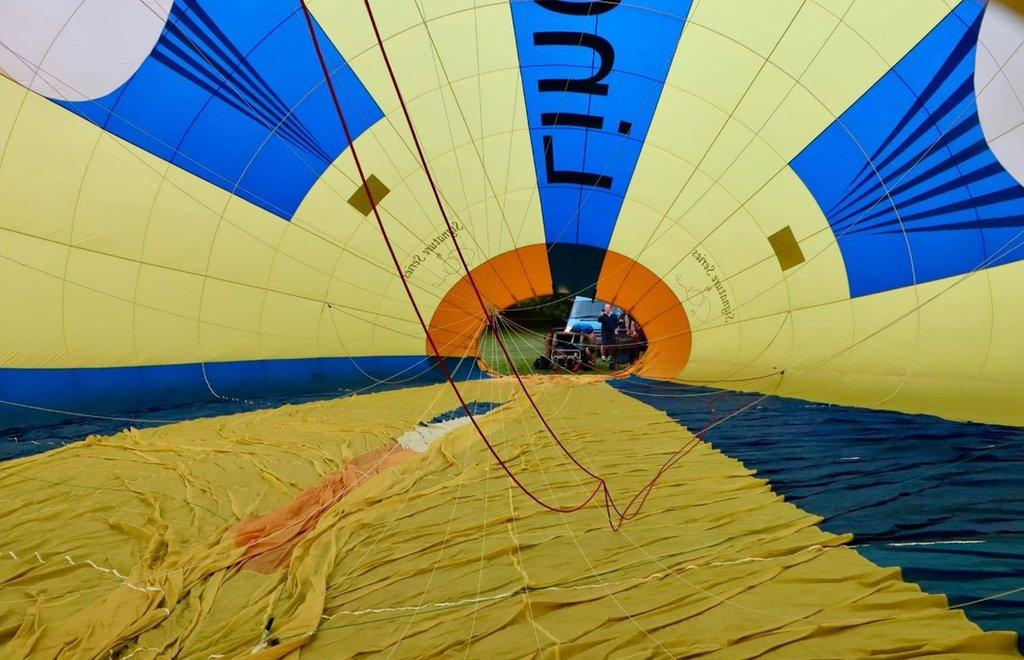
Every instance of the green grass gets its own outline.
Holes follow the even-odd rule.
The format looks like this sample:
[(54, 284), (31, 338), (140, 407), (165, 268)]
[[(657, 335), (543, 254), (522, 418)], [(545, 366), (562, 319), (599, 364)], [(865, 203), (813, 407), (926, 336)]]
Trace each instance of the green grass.
[[(552, 328), (545, 326), (525, 328), (519, 327), (509, 327), (506, 322), (498, 321), (502, 331), (502, 337), (517, 369), (521, 374), (550, 374), (555, 372), (549, 371), (534, 371), (533, 364), (536, 358), (544, 354), (544, 334)], [(490, 331), (485, 331), (479, 343), (480, 358), (495, 372), (504, 375), (513, 374), (496, 339)], [(605, 373), (609, 371), (608, 362), (598, 361), (594, 370), (581, 373)]]

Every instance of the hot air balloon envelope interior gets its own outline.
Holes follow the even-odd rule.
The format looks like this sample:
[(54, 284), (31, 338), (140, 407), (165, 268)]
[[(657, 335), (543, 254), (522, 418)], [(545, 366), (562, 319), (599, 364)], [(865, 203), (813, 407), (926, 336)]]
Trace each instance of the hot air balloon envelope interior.
[(1024, 649), (1024, 49), (1024, 3), (1013, 0), (185, 0), (0, 0), (0, 658), (442, 657), (1018, 657)]

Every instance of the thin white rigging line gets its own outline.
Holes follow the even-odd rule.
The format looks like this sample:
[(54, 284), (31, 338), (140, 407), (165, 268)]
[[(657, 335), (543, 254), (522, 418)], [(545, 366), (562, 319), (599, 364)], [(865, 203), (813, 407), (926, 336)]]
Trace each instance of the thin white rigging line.
[[(228, 396), (222, 395), (215, 391), (209, 381), (206, 371), (205, 365), (205, 361), (200, 361), (200, 364), (204, 381), (207, 387), (207, 388), (214, 397), (220, 399), (233, 401), (241, 403), (252, 403), (251, 401)], [(4, 44), (0, 43), (0, 46), (3, 46), (7, 50), (23, 61), (29, 62), (19, 54), (8, 47)], [(37, 73), (43, 71), (41, 67), (37, 67)], [(166, 171), (162, 178), (166, 180)], [(330, 279), (334, 279), (334, 275), (329, 275)], [(306, 263), (297, 259), (295, 260), (301, 263)], [(139, 303), (133, 302), (133, 307)], [(117, 116), (116, 113), (111, 112), (112, 115)], [(198, 322), (200, 320), (198, 319), (192, 319)], [(346, 356), (350, 359), (352, 359), (352, 356)], [(120, 141), (115, 141), (119, 144), (121, 144)], [(11, 403), (11, 405), (16, 405), (18, 404)], [(140, 261), (140, 264), (145, 263)], [(67, 86), (71, 89), (70, 85)], [(68, 247), (72, 247), (69, 244)], [(342, 249), (348, 249), (343, 247)], [(106, 291), (101, 293), (107, 293)], [(9, 403), (8, 401), (3, 403)], [(65, 84), (64, 82), (60, 84)], [(175, 184), (171, 184), (174, 185), (177, 187)], [(223, 216), (223, 212), (221, 215)], [(275, 248), (275, 252), (277, 251)], [(322, 274), (326, 274), (326, 272)], [(124, 145), (121, 146), (124, 147)], [(143, 129), (138, 129), (141, 130)], [(38, 237), (41, 238), (43, 237)], [(269, 243), (268, 246), (269, 248)], [(338, 246), (341, 247), (343, 246)], [(288, 256), (290, 255), (285, 255)], [(211, 210), (212, 213), (212, 209)]]
[[(640, 546), (636, 544), (631, 537), (630, 538), (627, 533), (626, 538), (629, 539), (632, 544), (643, 552), (650, 558), (656, 561), (660, 565), (664, 568), (668, 568), (663, 565), (653, 556), (648, 553)], [(579, 449), (585, 457), (587, 454), (585, 447), (585, 443), (581, 443), (577, 441), (577, 444), (579, 445)], [(715, 595), (702, 589), (701, 588), (691, 584), (691, 587), (703, 592), (710, 596), (715, 597)], [(729, 603), (736, 606), (743, 607), (731, 602), (731, 599), (723, 599), (725, 600), (719, 598), (720, 602), (725, 602), (730, 601)], [(801, 510), (802, 515), (801, 518), (803, 518), (809, 515), (813, 515), (808, 513)], [(593, 461), (587, 456), (587, 462), (593, 465)], [(694, 434), (694, 440), (700, 441), (700, 438)], [(579, 475), (574, 473), (574, 474), (579, 484)], [(568, 435), (571, 439), (573, 435), (570, 431), (567, 435)], [(539, 464), (542, 472), (543, 472), (543, 468), (542, 464)], [(758, 611), (751, 608), (744, 608), (745, 609), (749, 609), (753, 611)], [(765, 398), (766, 395), (761, 397), (761, 399)], [(690, 583), (684, 579), (684, 582)], [(666, 569), (669, 570), (671, 573), (671, 569)], [(711, 428), (710, 426), (707, 428)]]
[[(781, 619), (790, 619), (770, 611), (747, 607), (733, 601), (734, 596), (724, 598), (685, 579), (670, 567), (663, 564), (659, 558), (651, 554), (642, 546), (638, 544), (624, 529), (620, 529), (620, 533), (638, 550), (668, 573), (685, 583), (691, 588), (707, 596), (721, 604), (727, 604), (745, 610)], [(696, 435), (691, 433), (694, 439), (700, 444), (707, 445)], [(586, 456), (586, 446), (581, 444), (580, 451)], [(802, 518), (812, 514), (805, 512), (801, 509)], [(848, 620), (840, 620), (835, 623), (846, 623)], [(588, 457), (588, 462), (592, 463)]]
[[(479, 250), (484, 251), (472, 229), (472, 223), (466, 221), (459, 217), (459, 213), (454, 205), (448, 200), (448, 196), (441, 190), (440, 194), (447, 206), (455, 216), (457, 220), (464, 222), (467, 229), (467, 234)], [(393, 123), (390, 115), (385, 115), (384, 119), (391, 128), (396, 137), (400, 139), (403, 145), (411, 156), (415, 155), (411, 147), (407, 141), (402, 138), (401, 132)], [(390, 155), (389, 150), (385, 149), (379, 138), (374, 134), (374, 140), (381, 149), (385, 156), (392, 165), (396, 172), (401, 171)], [(449, 152), (443, 152), (434, 156), (432, 160), (451, 153), (458, 165), (457, 149), (451, 129), (449, 129), (449, 133), (452, 138), (452, 150)], [(421, 95), (423, 96), (431, 92), (436, 92), (444, 105), (444, 95), (445, 87), (439, 83), (438, 86)], [(427, 212), (420, 202), (419, 198), (414, 196), (416, 203), (424, 218), (428, 218), (433, 215)], [(403, 32), (419, 27), (423, 27), (428, 30), (426, 22), (421, 20), (421, 22), (410, 26), (400, 31)], [(443, 268), (439, 278), (443, 281), (450, 276)], [(376, 48), (374, 45), (364, 50), (361, 54), (370, 52)], [(465, 212), (471, 214), (471, 208), (467, 200), (467, 204)], [(440, 229), (440, 225), (432, 225), (432, 231), (436, 231)], [(406, 183), (410, 177), (403, 178), (403, 183)], [(461, 169), (459, 167), (460, 175), (460, 180), (462, 180)], [(402, 221), (392, 214), (393, 217), (400, 222)], [(447, 106), (445, 103), (445, 111), (447, 115)], [(422, 165), (420, 167), (417, 172), (422, 170)], [(415, 100), (421, 97), (419, 96), (412, 99)], [(465, 186), (463, 186), (463, 191), (465, 194)], [(488, 201), (485, 197), (484, 204)], [(450, 90), (453, 94), (455, 90)]]
[(949, 609), (955, 609), (962, 608), (988, 601), (1000, 599), (1006, 596), (1018, 593), (1024, 591), (1024, 586), (1013, 589), (997, 593), (981, 598), (965, 602), (955, 604), (949, 606)]
[[(458, 99), (455, 99), (457, 106), (458, 107), (459, 107), (461, 113), (461, 106), (458, 102)], [(423, 21), (420, 23), (426, 27), (426, 23), (427, 22)], [(430, 36), (429, 31), (429, 27), (427, 27), (428, 35), (429, 36)], [(444, 70), (443, 67), (443, 62), (441, 63), (442, 67), (442, 70)], [(464, 116), (463, 115), (464, 122), (466, 121)], [(696, 3), (695, 1), (694, 7), (696, 7)], [(422, 16), (422, 11), (421, 13), (421, 18)], [(419, 7), (418, 3), (417, 6), (418, 7)], [(685, 25), (684, 28), (685, 30)], [(436, 46), (435, 49), (436, 51)], [(475, 144), (474, 147), (475, 149)], [(479, 153), (478, 156), (479, 158)], [(696, 0), (698, 1), (700, 0)]]
[[(286, 525), (280, 529), (259, 539), (260, 540), (271, 538), (280, 533), (284, 533), (297, 524), (304, 523), (310, 516), (307, 515)], [(106, 487), (84, 486), (78, 486), (95, 490), (103, 490), (124, 491), (139, 494), (138, 492), (127, 488)], [(427, 406), (426, 410), (434, 406), (439, 397), (448, 391), (439, 384), (438, 384), (431, 387), (440, 388), (431, 403)], [(316, 515), (321, 515), (329, 509), (335, 503), (328, 503), (313, 513)], [(186, 564), (169, 570), (164, 573), (189, 568), (199, 564)], [(35, 480), (38, 478), (32, 477), (27, 477), (17, 474), (10, 475), (24, 479)], [(149, 575), (150, 578), (164, 574), (158, 572)], [(59, 508), (67, 508), (71, 504), (65, 504)], [(246, 548), (255, 543), (255, 540), (245, 546)], [(64, 485), (74, 486), (74, 484), (61, 484)], [(363, 389), (367, 389), (376, 385), (372, 385)], [(464, 358), (460, 358), (460, 363)], [(349, 397), (339, 397), (343, 399)], [(0, 465), (0, 470), (4, 467)], [(353, 392), (352, 395), (359, 393)]]
[[(353, 570), (359, 567), (362, 561), (369, 555), (384, 536), (387, 531), (397, 519), (413, 494), (413, 488), (406, 491), (406, 497), (396, 509), (394, 516), (391, 519), (384, 527), (376, 539), (357, 561), (353, 562), (352, 568), (339, 579), (338, 583), (344, 583)], [(431, 403), (427, 407), (428, 410), (435, 405), (436, 401), (443, 395), (450, 393), (450, 390), (442, 384), (438, 384), (433, 386), (439, 389)], [(416, 482), (426, 472), (426, 462), (423, 462), (417, 477)], [(465, 353), (460, 359), (460, 366), (463, 360), (468, 359), (468, 353)], [(425, 417), (426, 412), (422, 413)]]
[[(672, 655), (647, 629), (643, 627), (623, 605), (611, 590), (611, 585), (604, 581), (583, 549), (567, 518), (565, 513), (560, 513), (561, 521), (588, 568), (601, 585), (605, 588), (607, 594), (623, 614), (645, 635), (661, 648), (668, 656)], [(563, 452), (557, 452), (563, 465), (567, 472), (572, 474), (580, 488), (584, 487), (578, 471), (571, 465)], [(542, 460), (537, 460), (537, 466), (554, 502), (555, 494), (547, 475)], [(524, 432), (528, 433), (528, 426), (521, 407), (517, 407), (521, 419)], [(550, 407), (551, 401), (547, 392), (542, 389), (540, 393)], [(566, 394), (566, 400), (563, 404), (563, 409), (572, 394), (571, 388)]]
[[(775, 52), (793, 26), (809, 0), (801, 0), (801, 4), (797, 8), (770, 50), (767, 56), (763, 56), (759, 67), (730, 111), (726, 112), (724, 120), (707, 148), (692, 168), (657, 224), (649, 235), (644, 244), (637, 253), (634, 260), (637, 261), (655, 241), (653, 240), (667, 217), (672, 206), (677, 202), (718, 142), (733, 118), (761, 75), (765, 70)], [(808, 68), (821, 52), (820, 48), (811, 59)], [(776, 108), (781, 107), (785, 97)], [(759, 131), (751, 131), (755, 136)], [(826, 44), (831, 35), (825, 39)], [(710, 185), (715, 186), (715, 181)]]
[[(276, 248), (262, 238), (248, 231), (229, 218), (225, 217), (225, 211), (216, 211), (172, 181), (167, 179), (167, 169), (160, 175), (162, 184), (166, 183), (184, 194), (211, 213), (220, 217), (220, 219), (227, 222), (252, 238), (272, 249), (294, 260), (331, 279), (340, 281), (344, 284), (352, 286), (359, 286), (343, 280), (339, 280), (336, 274), (321, 271), (309, 263)], [(348, 243), (343, 244), (335, 242), (332, 238), (321, 233), (317, 230), (300, 222), (295, 219), (291, 224), (315, 237), (344, 252), (353, 254), (370, 265), (384, 270), (384, 266), (376, 262), (370, 257), (362, 254), (350, 247)], [(105, 108), (102, 109), (119, 120), (146, 135), (151, 139), (162, 144), (170, 149), (171, 146), (149, 133), (144, 129), (122, 117), (112, 110)], [(160, 174), (157, 170), (143, 160), (123, 143), (122, 139), (115, 139), (115, 142), (156, 174)], [(20, 59), (27, 61), (24, 57), (11, 49), (4, 43), (0, 42), (0, 46), (7, 50)], [(48, 72), (45, 72), (52, 78), (74, 91), (74, 87), (69, 84), (62, 81)], [(340, 200), (344, 197), (328, 183), (325, 182), (325, 186), (333, 192)], [(422, 291), (433, 294), (429, 289), (419, 286)], [(258, 198), (255, 194), (248, 190), (242, 189), (246, 193)], [(400, 219), (392, 215), (393, 217), (401, 223)], [(86, 101), (89, 103), (96, 103), (96, 101)], [(149, 265), (160, 266), (157, 264), (149, 264), (145, 262)], [(277, 134), (272, 130), (271, 135)], [(196, 165), (203, 165), (197, 162)], [(41, 68), (41, 72), (45, 71)], [(303, 98), (300, 103), (305, 100)], [(390, 272), (389, 268), (386, 272)]]
[[(73, 286), (107, 297), (188, 321), (198, 321), (197, 317), (191, 316), (120, 296), (115, 293), (81, 283), (68, 280)], [(61, 281), (66, 280), (61, 275), (38, 268), (28, 263), (15, 259), (8, 255), (0, 253), (0, 258), (51, 278)], [(206, 325), (252, 334), (256, 332), (248, 328), (212, 321), (204, 321)], [(263, 332), (268, 336), (292, 340), (308, 340), (309, 336), (288, 335), (279, 333)], [(249, 289), (259, 289), (260, 287), (241, 282), (226, 280), (210, 276), (213, 279)], [(335, 303), (336, 307), (343, 307), (354, 315), (358, 312), (369, 313), (369, 310)], [(421, 338), (390, 326), (384, 326), (393, 332), (414, 339)], [(385, 315), (390, 321), (412, 323), (407, 319), (399, 316)], [(360, 321), (372, 325), (381, 325), (371, 319), (357, 317)], [(6, 231), (22, 235), (27, 235), (7, 228), (0, 227), (0, 231)], [(51, 244), (51, 239), (35, 236), (29, 236)], [(302, 299), (308, 302), (322, 303), (323, 301), (312, 299)], [(58, 244), (67, 248), (67, 244)]]
[[(448, 522), (438, 552), (437, 556), (426, 584), (421, 594), (419, 603), (412, 609), (413, 613), (410, 617), (398, 640), (392, 645), (388, 657), (390, 658), (396, 651), (406, 636), (418, 613), (423, 607), (447, 543), (465, 480), (468, 470), (470, 451), (477, 443), (467, 443), (464, 450), (457, 491), (453, 499)], [(483, 386), (486, 390), (490, 384), (493, 396), (495, 389), (499, 387), (499, 379), (492, 379), (491, 383), (484, 383)], [(479, 595), (479, 586), (482, 581), (482, 572), (478, 577), (478, 597)], [(490, 463), (488, 459), (484, 464), (489, 468)], [(481, 535), (482, 543), (485, 543), (485, 537)], [(486, 528), (486, 516), (484, 519)], [(504, 429), (504, 418), (502, 422)]]
[[(798, 270), (803, 270), (806, 264), (814, 260), (834, 245), (838, 244), (838, 240), (854, 229), (861, 219), (877, 206), (881, 202), (886, 198), (886, 194), (876, 199), (875, 203), (870, 207), (855, 221), (848, 226), (839, 235), (833, 235), (832, 239), (825, 246), (809, 259), (796, 267)], [(698, 247), (718, 229), (722, 226), (734, 215), (746, 206), (746, 203), (753, 199), (764, 186), (761, 186), (759, 189), (749, 196), (744, 202), (740, 203), (734, 211), (727, 216), (723, 222), (718, 225), (715, 230), (708, 234), (705, 238), (698, 242)], [(943, 131), (936, 139), (931, 146), (918, 159), (911, 168), (908, 169), (906, 173), (897, 180), (893, 185), (899, 185), (909, 174), (923, 159), (929, 155), (934, 147), (945, 135), (947, 131)], [(775, 288), (786, 281), (785, 277), (769, 286), (745, 302), (737, 304), (734, 309), (752, 303), (768, 292)], [(733, 277), (740, 275), (751, 267), (772, 259), (774, 256), (768, 256), (756, 262), (751, 266), (745, 267), (733, 275), (731, 275), (722, 281), (727, 281)], [(830, 230), (831, 226), (825, 226), (809, 235), (807, 238)], [(844, 124), (840, 121), (840, 117), (836, 117), (835, 121), (841, 126), (852, 139), (854, 138)], [(771, 181), (787, 168), (788, 164), (781, 167), (777, 173), (766, 180)], [(966, 107), (957, 117), (953, 123), (955, 123), (966, 111)], [(683, 260), (679, 260), (669, 271), (674, 270)], [(712, 329), (724, 326), (706, 326), (702, 329)], [(848, 302), (848, 298), (846, 301), (841, 300), (835, 301), (837, 303)], [(980, 91), (983, 93), (991, 81)], [(856, 32), (853, 28), (847, 25), (848, 28)], [(715, 319), (723, 318), (721, 314)], [(861, 36), (867, 44), (869, 42)], [(811, 94), (813, 98), (818, 98), (812, 94)], [(1024, 44), (1018, 47), (1019, 50)], [(810, 94), (811, 92), (805, 89)], [(890, 202), (892, 201), (890, 197)]]
[[(351, 391), (340, 397), (336, 397), (330, 400), (337, 400), (347, 398), (376, 387), (376, 384), (372, 384), (367, 387)], [(98, 487), (90, 486), (79, 486), (81, 487), (104, 490), (128, 490), (131, 492), (135, 492), (134, 490), (121, 488)], [(21, 475), (11, 474), (11, 476), (24, 479), (36, 479), (33, 477), (26, 477)], [(175, 420), (168, 423), (176, 424), (187, 420)], [(9, 463), (8, 466), (0, 467), (0, 470), (14, 465)], [(216, 415), (211, 419), (216, 419), (216, 416), (224, 416), (222, 415)], [(9, 470), (14, 470), (14, 467), (10, 467)], [(411, 365), (407, 370), (412, 367)]]
[[(670, 16), (681, 21), (682, 25), (679, 37), (677, 41), (677, 49), (684, 36), (687, 28), (692, 22), (691, 19), (695, 12), (700, 0), (694, 0), (687, 15), (681, 17), (674, 14), (667, 14)], [(618, 141), (616, 148), (599, 174), (604, 175), (607, 173), (617, 159), (623, 148), (630, 140), (630, 137)], [(641, 106), (645, 108), (650, 101), (653, 94), (657, 89), (659, 99), (667, 80), (655, 80), (648, 91)], [(583, 207), (590, 197), (597, 189), (594, 185), (587, 188), (586, 193), (578, 204), (575, 213), (575, 223), (577, 226), (581, 219), (580, 214)], [(570, 226), (574, 224), (572, 220), (568, 220), (563, 226), (561, 230), (554, 240), (549, 240), (545, 239), (548, 244), (547, 251), (549, 255), (554, 246)], [(626, 4), (625, 6), (632, 6), (635, 8), (647, 11), (654, 14), (662, 13), (647, 7)], [(626, 71), (619, 71), (626, 75), (637, 75)], [(562, 93), (562, 100), (568, 97), (568, 94)], [(625, 192), (620, 196), (625, 203)], [(592, 129), (584, 129), (586, 135)], [(584, 186), (580, 186), (580, 192), (583, 193)], [(582, 66), (574, 63), (573, 68)], [(580, 292), (590, 288), (589, 286), (580, 290)], [(670, 60), (669, 68), (672, 62)], [(668, 71), (666, 69), (666, 77)], [(653, 112), (652, 114), (652, 122), (653, 120)], [(609, 240), (612, 240), (610, 235)]]
[[(845, 19), (853, 5), (852, 2), (846, 9), (841, 16), (837, 16), (837, 21), (816, 51), (808, 60), (800, 74), (794, 79), (783, 97), (756, 131), (750, 131), (750, 138), (725, 169), (714, 180), (697, 199), (683, 211), (682, 216), (687, 214), (703, 199), (713, 187), (719, 183), (731, 167), (738, 161), (751, 145), (760, 135), (765, 126), (772, 120), (790, 97), (796, 88), (802, 86), (801, 81), (832, 39), (840, 25), (845, 25)], [(734, 108), (728, 115), (722, 127), (689, 176), (677, 194), (676, 199), (681, 195), (700, 165), (718, 142), (727, 125), (735, 119), (734, 115), (767, 65), (775, 49), (788, 32), (796, 18), (805, 6), (801, 4), (790, 23), (783, 32), (775, 46), (765, 59), (758, 71), (753, 77), (750, 84)], [(759, 352), (744, 365), (735, 369), (725, 379), (730, 379), (752, 365), (762, 355), (768, 351), (778, 338), (787, 320), (792, 321), (791, 311), (782, 321), (774, 336), (764, 346)], [(786, 292), (789, 303), (788, 307), (792, 310), (792, 295), (787, 282)], [(671, 227), (679, 227), (677, 223), (673, 221), (665, 232), (671, 231)], [(742, 340), (743, 325), (739, 324), (738, 329)], [(659, 222), (658, 229), (667, 217), (667, 212)], [(641, 252), (652, 242), (649, 238)], [(679, 261), (672, 269), (678, 267)], [(709, 234), (704, 240), (710, 237)]]
[[(483, 464), (484, 474), (483, 479), (484, 485), (483, 512), (482, 516), (483, 526), (480, 535), (480, 557), (477, 567), (478, 576), (476, 594), (476, 598), (481, 598), (483, 575), (485, 568), (485, 557), (487, 542), (487, 531), (488, 519), (487, 515), (489, 502), (490, 469), (492, 461), (486, 456)], [(475, 632), (478, 608), (474, 608), (469, 633), (465, 647), (464, 658), (468, 658)], [(507, 436), (505, 416), (499, 414), (500, 428), (500, 437), (504, 440)], [(498, 379), (494, 379), (493, 387), (496, 393), (504, 386), (499, 384)], [(506, 402), (516, 406), (514, 401)]]
[[(493, 198), (497, 201), (497, 192), (492, 181), (486, 170), (485, 162), (481, 153), (472, 137), (472, 132), (470, 128), (468, 119), (462, 106), (454, 92), (451, 79), (449, 78), (446, 67), (440, 57), (440, 53), (434, 40), (418, 0), (414, 0), (423, 25), (434, 52), (437, 56), (435, 59), (435, 68), (437, 62), (440, 62), (440, 72), (443, 73), (456, 105), (465, 127), (471, 138), (469, 142), (473, 149), (482, 170), (485, 184), (490, 188)], [(520, 229), (517, 236), (513, 237), (511, 227), (502, 205), (498, 204), (498, 209), (502, 219), (502, 225), (507, 231), (509, 236), (513, 241), (513, 249), (518, 242), (518, 238), (521, 234), (525, 223), (525, 215), (520, 224)], [(525, 273), (526, 267), (522, 260), (521, 255), (517, 252), (517, 257)], [(563, 94), (559, 100), (559, 110), (567, 95)], [(515, 113), (518, 108), (514, 105), (512, 109), (513, 115), (513, 124), (515, 117)], [(521, 77), (516, 80), (517, 89), (522, 84)], [(480, 72), (478, 68), (476, 77), (479, 85), (480, 77)], [(533, 193), (531, 193), (531, 206), (534, 194), (537, 189), (536, 185)], [(503, 236), (499, 229), (499, 246)], [(513, 132), (510, 131), (510, 150), (511, 144)], [(449, 132), (452, 133), (451, 124), (449, 120)], [(579, 57), (579, 49), (578, 49), (575, 57)], [(481, 147), (483, 143), (483, 139), (481, 139)], [(526, 212), (528, 212), (530, 207), (528, 206)], [(485, 200), (488, 199), (485, 194)], [(532, 141), (532, 134), (530, 138)], [(440, 86), (440, 80), (438, 82)]]
[[(321, 88), (322, 83), (318, 83), (317, 85), (307, 91), (305, 95), (298, 99), (294, 104), (275, 126), (271, 127), (269, 123), (261, 120), (261, 122), (269, 131), (260, 148), (256, 151), (235, 183), (236, 188), (256, 158), (256, 156), (270, 140), (272, 136), (276, 136), (278, 130), (292, 115), (296, 108), (303, 103), (317, 90)], [(216, 68), (210, 60), (205, 51), (198, 47), (187, 34), (182, 33), (185, 39), (196, 53), (198, 53), (212, 67)], [(401, 219), (392, 213), (388, 214), (404, 229), (416, 239), (423, 241), (424, 239), (411, 230)], [(384, 149), (376, 135), (373, 134), (374, 139), (381, 148), (382, 151), (397, 173), (399, 170), (388, 150)], [(327, 164), (327, 169), (331, 169), (337, 172), (351, 183), (356, 183), (338, 167), (336, 163), (332, 162)], [(290, 143), (286, 140), (290, 151), (313, 173), (315, 172)], [(295, 8), (289, 16), (284, 19), (273, 28), (274, 32), (278, 29), (290, 18), (298, 13), (299, 9)], [(334, 189), (330, 184), (325, 182), (326, 187), (333, 192), (340, 200), (344, 200), (344, 196)], [(298, 222), (296, 226), (305, 229), (322, 240), (326, 240), (311, 229)], [(247, 99), (241, 98), (247, 107), (254, 113), (256, 112), (251, 103)], [(385, 116), (384, 118), (388, 124), (397, 134), (397, 130), (391, 122), (389, 118)], [(413, 198), (417, 200), (417, 204), (426, 218), (426, 211), (419, 202), (418, 198)], [(390, 267), (386, 267), (382, 265), (376, 264), (386, 272), (390, 272)], [(361, 118), (365, 119), (361, 109), (358, 107), (355, 107)], [(345, 251), (349, 251), (348, 242), (340, 247)], [(228, 83), (227, 77), (222, 74), (218, 76)], [(332, 76), (343, 66), (340, 66), (332, 72)], [(144, 6), (151, 11), (153, 10), (143, 3)], [(221, 212), (221, 220), (223, 220), (224, 212)], [(342, 65), (347, 67), (354, 72), (347, 64)], [(407, 151), (410, 148), (406, 144)], [(177, 148), (174, 153), (178, 153)], [(331, 278), (334, 279), (333, 273)], [(251, 53), (246, 53), (247, 56)]]
[[(519, 326), (503, 315), (496, 315), (495, 317), (498, 321), (506, 326), (512, 338), (512, 342), (517, 343), (522, 341), (525, 328)], [(537, 374), (532, 367), (532, 364), (520, 349), (518, 353), (519, 357), (525, 359), (524, 363), (531, 366), (528, 367), (530, 374)], [(567, 374), (571, 373), (569, 370), (562, 366), (551, 363), (552, 370), (559, 370)], [(546, 335), (541, 337), (541, 342), (543, 346), (546, 342)], [(529, 339), (524, 343), (529, 344)]]

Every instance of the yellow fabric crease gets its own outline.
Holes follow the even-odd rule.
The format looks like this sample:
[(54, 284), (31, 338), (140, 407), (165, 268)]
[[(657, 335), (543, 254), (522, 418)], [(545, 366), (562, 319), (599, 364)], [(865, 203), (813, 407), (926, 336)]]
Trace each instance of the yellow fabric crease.
[[(470, 653), (472, 657), (571, 655), (845, 657), (875, 654), (894, 658), (944, 652), (965, 656), (1016, 655), (1013, 633), (983, 633), (944, 600), (901, 580), (899, 570), (878, 568), (844, 545), (850, 540), (817, 529), (819, 519), (784, 501), (750, 471), (702, 441), (660, 480), (640, 514), (616, 534), (598, 501), (571, 515), (543, 511), (511, 483), (470, 426), (456, 429), (420, 453), (386, 467), (318, 510), (316, 524), (297, 541), (285, 568), (264, 574), (245, 569), (232, 527), (246, 518), (283, 510), (304, 491), (324, 483), (362, 455), (374, 456), (410, 428), (458, 405), (447, 385), (436, 385), (133, 430), (0, 465), (0, 655), (7, 657), (135, 657), (287, 656), (348, 657), (385, 653), (397, 658)], [(568, 447), (586, 466), (605, 477), (620, 507), (693, 435), (666, 416), (593, 378), (530, 380), (531, 392)], [(479, 422), (515, 474), (540, 498), (562, 506), (578, 503), (594, 484), (556, 447), (513, 382), (498, 379), (461, 384), (468, 400), (507, 402)], [(615, 434), (608, 430), (607, 410), (615, 411)]]

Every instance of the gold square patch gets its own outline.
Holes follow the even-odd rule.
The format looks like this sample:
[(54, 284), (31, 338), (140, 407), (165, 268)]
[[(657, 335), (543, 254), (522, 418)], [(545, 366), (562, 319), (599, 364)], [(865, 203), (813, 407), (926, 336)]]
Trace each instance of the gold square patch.
[(785, 271), (805, 261), (805, 258), (792, 230), (790, 226), (786, 226), (768, 237), (769, 241), (779, 262), (781, 269)]
[[(368, 216), (374, 208), (379, 205), (386, 195), (390, 192), (389, 188), (374, 175), (372, 173), (367, 179), (367, 186), (360, 185), (348, 200), (348, 203), (359, 211), (363, 216)], [(366, 187), (369, 187), (370, 197), (367, 196)]]

